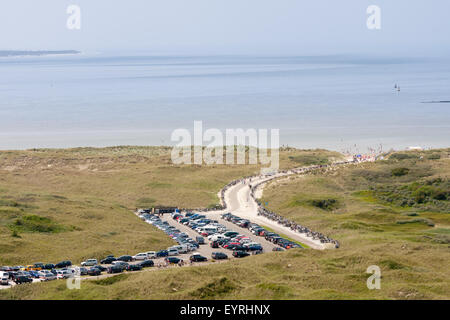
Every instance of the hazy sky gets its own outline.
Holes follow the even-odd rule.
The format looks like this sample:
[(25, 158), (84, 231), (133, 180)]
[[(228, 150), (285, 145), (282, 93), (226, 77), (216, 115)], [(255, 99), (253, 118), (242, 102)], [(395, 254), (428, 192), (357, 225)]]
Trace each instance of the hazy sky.
[[(186, 53), (209, 54), (213, 53), (276, 54), (320, 54), (351, 53), (432, 55), (445, 55), (450, 53), (450, 0), (425, 1), (421, 0), (209, 0), (132, 0), (122, 1), (100, 0), (2, 0), (0, 4), (0, 49), (24, 49), (28, 50), (49, 49), (77, 49), (89, 52), (122, 51), (140, 51), (152, 53)], [(381, 8), (381, 30), (368, 30), (366, 26), (366, 8), (373, 3)], [(66, 10), (71, 3), (81, 7), (81, 30), (68, 30), (66, 26), (67, 15)]]

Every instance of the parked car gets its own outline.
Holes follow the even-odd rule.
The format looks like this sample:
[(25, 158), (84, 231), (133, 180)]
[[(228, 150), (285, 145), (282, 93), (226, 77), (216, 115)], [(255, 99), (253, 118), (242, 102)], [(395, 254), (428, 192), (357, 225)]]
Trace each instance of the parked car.
[(263, 251), (263, 249), (261, 245), (257, 244), (253, 244), (247, 247), (249, 251)]
[(47, 272), (40, 272), (39, 280), (40, 279), (42, 281), (49, 281), (56, 280), (57, 278), (57, 276), (51, 272), (49, 271), (45, 271)]
[(227, 259), (228, 259), (228, 258), (227, 254), (226, 254), (222, 252), (213, 252), (212, 255), (212, 259), (218, 260)]
[(133, 259), (134, 260), (147, 260), (148, 258), (148, 257), (147, 253), (139, 253), (132, 257)]
[(179, 255), (179, 251), (177, 249), (173, 248), (169, 248), (168, 251), (168, 256), (174, 256)]
[(165, 260), (167, 262), (170, 264), (178, 264), (181, 260), (182, 262), (182, 260), (176, 257), (172, 257), (174, 256), (170, 257), (166, 257)]
[(9, 283), (9, 273), (5, 271), (0, 271), (0, 285), (8, 285)]
[(121, 267), (123, 270), (127, 268), (128, 267), (128, 263), (123, 261), (114, 261), (112, 265), (114, 266)]
[(167, 257), (168, 255), (168, 251), (166, 250), (161, 250), (157, 252), (156, 255), (158, 257)]
[(210, 242), (211, 249), (212, 248), (219, 248), (219, 241), (214, 241)]
[(67, 270), (57, 270), (57, 275), (56, 273), (57, 279), (65, 279), (69, 278), (73, 276), (72, 273)]
[(98, 263), (97, 259), (88, 259), (85, 261), (81, 262), (81, 266), (93, 266), (98, 264)]
[(139, 264), (142, 268), (149, 267), (153, 267), (154, 265), (154, 261), (152, 260), (145, 260), (139, 263)]
[(229, 232), (225, 232), (223, 235), (226, 237), (231, 238), (236, 236), (240, 233), (232, 231), (227, 231)]
[(232, 255), (237, 258), (240, 258), (249, 256), (250, 254), (244, 251), (236, 250), (234, 251), (233, 251)]
[(116, 257), (109, 256), (107, 257), (106, 258), (101, 260), (101, 262), (100, 260), (101, 264), (110, 264), (118, 259), (114, 258)]
[(286, 250), (280, 247), (275, 247), (271, 250), (274, 251), (284, 251)]
[(29, 270), (31, 271), (28, 271), (30, 275), (31, 278), (35, 278), (35, 279), (39, 278), (39, 271)]
[(79, 271), (79, 275), (84, 276), (82, 275), (87, 275), (88, 273), (88, 269), (84, 267), (81, 267), (77, 270)]
[(200, 262), (207, 261), (207, 258), (197, 253), (195, 253), (189, 257), (190, 261), (196, 262)]
[(129, 271), (138, 271), (142, 270), (142, 266), (139, 264), (131, 264), (127, 266), (126, 270)]
[(126, 255), (122, 255), (124, 256), (119, 256), (121, 257), (117, 258), (117, 261), (129, 262), (132, 261), (133, 257), (132, 259), (132, 256)]
[(72, 265), (71, 261), (67, 260), (63, 261), (62, 261), (56, 264), (55, 267), (56, 268), (63, 268), (68, 267)]
[(23, 275), (19, 275), (12, 280), (17, 284), (28, 283), (33, 282), (33, 279), (30, 277)]
[(150, 251), (146, 253), (148, 258), (148, 259), (152, 259), (157, 258), (156, 253), (155, 251)]
[(102, 272), (108, 271), (107, 270), (107, 268), (100, 265), (97, 265), (93, 266), (93, 268), (97, 268), (98, 269)]
[(101, 270), (96, 267), (92, 267), (87, 271), (87, 275), (92, 276), (97, 276), (101, 275)]
[(45, 265), (42, 263), (36, 263), (32, 266), (34, 267), (33, 270), (38, 271), (42, 270), (42, 268), (43, 270)]
[(50, 263), (49, 264), (45, 264), (43, 268), (45, 270), (50, 270), (55, 268), (55, 265)]
[(33, 271), (34, 269), (34, 265), (28, 265), (23, 267), (20, 269), (23, 271)]
[(111, 274), (118, 273), (124, 272), (123, 271), (124, 269), (119, 265), (113, 265), (107, 268), (107, 273)]

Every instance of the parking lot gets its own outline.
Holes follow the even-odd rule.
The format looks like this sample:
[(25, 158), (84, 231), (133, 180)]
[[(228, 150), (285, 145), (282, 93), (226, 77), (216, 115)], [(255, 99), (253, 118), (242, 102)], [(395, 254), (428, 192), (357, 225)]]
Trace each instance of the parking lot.
[[(184, 264), (171, 264), (166, 262), (164, 257), (156, 257), (151, 259), (154, 263), (153, 267), (135, 271), (123, 271), (126, 272), (133, 272), (159, 270), (163, 268), (192, 266), (213, 263), (219, 263), (224, 262), (230, 259), (235, 259), (232, 254), (233, 250), (226, 249), (221, 247), (211, 248), (211, 241), (205, 236), (203, 238), (205, 243), (198, 246), (199, 247), (186, 253), (178, 253), (175, 257), (183, 260)], [(239, 227), (232, 223), (221, 218), (221, 213), (208, 213), (208, 219), (215, 220), (219, 224), (223, 226), (229, 231), (233, 231), (246, 238), (251, 239), (246, 241), (256, 242), (261, 245), (263, 252), (270, 252), (277, 246), (261, 237), (253, 235), (248, 229)], [(190, 239), (195, 239), (200, 236), (198, 232), (172, 218), (171, 214), (166, 214), (157, 218), (162, 222), (176, 229), (178, 233), (185, 233)], [(115, 275), (104, 272), (100, 275), (93, 276), (85, 275), (78, 275), (81, 280), (93, 279), (96, 280)], [(189, 258), (195, 253), (197, 253), (207, 258), (207, 261), (197, 262), (191, 262)], [(221, 252), (227, 255), (228, 259), (220, 260), (216, 260), (212, 259), (213, 252)], [(63, 268), (59, 270), (69, 270), (75, 274), (81, 265), (75, 264), (67, 268)], [(0, 289), (7, 289), (18, 284), (10, 279), (8, 285), (1, 285)], [(107, 269), (112, 265), (98, 262), (97, 265)], [(143, 261), (127, 261), (127, 265), (137, 265)], [(31, 282), (34, 283), (41, 282), (41, 279), (33, 278)], [(150, 224), (150, 221), (146, 221)]]

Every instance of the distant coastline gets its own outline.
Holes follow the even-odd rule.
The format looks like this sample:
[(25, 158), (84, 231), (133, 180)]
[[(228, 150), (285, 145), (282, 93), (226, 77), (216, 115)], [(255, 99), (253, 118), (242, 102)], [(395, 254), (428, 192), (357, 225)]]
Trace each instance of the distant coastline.
[(47, 51), (29, 51), (7, 50), (0, 50), (0, 57), (10, 57), (31, 56), (38, 56), (59, 55), (70, 55), (79, 54), (82, 52), (75, 50), (69, 50)]

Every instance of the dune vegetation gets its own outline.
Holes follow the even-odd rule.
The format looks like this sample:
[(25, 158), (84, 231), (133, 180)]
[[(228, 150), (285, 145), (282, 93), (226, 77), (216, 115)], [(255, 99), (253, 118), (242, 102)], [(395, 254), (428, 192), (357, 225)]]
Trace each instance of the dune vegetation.
[[(112, 147), (108, 148), (43, 149), (21, 151), (0, 151), (0, 265), (16, 265), (40, 262), (56, 262), (67, 259), (77, 263), (87, 258), (101, 258), (109, 254), (119, 255), (167, 248), (172, 242), (165, 234), (141, 221), (131, 212), (138, 207), (169, 206), (184, 208), (198, 208), (213, 207), (219, 204), (218, 191), (231, 180), (260, 172), (257, 165), (174, 165), (171, 160), (169, 147)], [(296, 156), (340, 158), (341, 154), (321, 150), (301, 151), (294, 149), (283, 149), (280, 158), (281, 167), (301, 166), (301, 162), (291, 161), (289, 157)]]
[[(274, 252), (224, 263), (214, 263), (202, 266), (164, 269), (151, 269), (141, 273), (122, 275), (98, 281), (83, 281), (80, 290), (67, 290), (64, 282), (57, 281), (46, 283), (18, 286), (10, 290), (0, 290), (0, 298), (7, 299), (448, 299), (450, 295), (450, 219), (449, 201), (450, 149), (419, 152), (404, 152), (391, 154), (385, 160), (320, 171), (307, 175), (274, 180), (263, 191), (263, 201), (269, 209), (340, 241), (341, 247), (335, 250), (294, 249), (284, 252)], [(99, 159), (94, 156), (80, 156), (71, 169), (54, 169), (43, 175), (44, 170), (5, 171), (5, 167), (14, 159), (23, 158), (18, 151), (9, 155), (9, 163), (2, 154), (0, 188), (7, 190), (0, 199), (16, 202), (18, 206), (0, 206), (0, 210), (23, 212), (6, 221), (2, 217), (1, 264), (18, 262), (32, 250), (29, 244), (20, 245), (17, 241), (30, 242), (35, 234), (18, 230), (19, 239), (13, 235), (14, 221), (21, 215), (39, 215), (50, 218), (57, 231), (35, 236), (52, 238), (56, 249), (72, 235), (80, 240), (70, 246), (77, 253), (74, 257), (84, 257), (95, 252), (138, 250), (145, 237), (152, 239), (154, 248), (167, 245), (163, 235), (141, 222), (128, 212), (143, 198), (152, 199), (155, 204), (177, 205), (187, 207), (206, 206), (217, 201), (216, 194), (222, 185), (236, 177), (254, 173), (257, 169), (250, 166), (225, 166), (213, 168), (188, 166), (176, 168), (163, 162), (164, 154), (148, 157), (156, 161), (143, 160), (133, 163), (129, 159), (105, 164), (109, 150), (102, 149), (96, 151), (103, 160), (80, 171), (81, 158)], [(315, 153), (318, 162), (323, 162), (323, 151), (284, 150), (281, 154), (281, 167), (300, 166), (302, 158), (310, 164), (310, 154)], [(366, 285), (368, 266), (379, 265), (381, 272), (381, 290), (369, 290)], [(115, 224), (110, 222), (99, 230), (81, 217), (88, 212), (101, 216), (103, 221), (109, 221), (108, 214), (114, 215), (118, 219)], [(83, 242), (108, 231), (118, 233), (110, 236), (112, 242), (94, 241), (95, 248), (83, 249)], [(27, 194), (36, 194), (33, 201), (23, 201)], [(47, 256), (36, 260), (52, 259), (50, 251)], [(89, 175), (94, 177), (92, 183), (87, 183)], [(68, 151), (50, 151), (67, 155)], [(122, 243), (113, 245), (117, 239), (123, 239)], [(172, 198), (171, 192), (177, 193), (176, 198)], [(70, 179), (73, 185), (65, 184)], [(58, 208), (53, 213), (49, 208)], [(49, 195), (67, 198), (54, 198)]]

